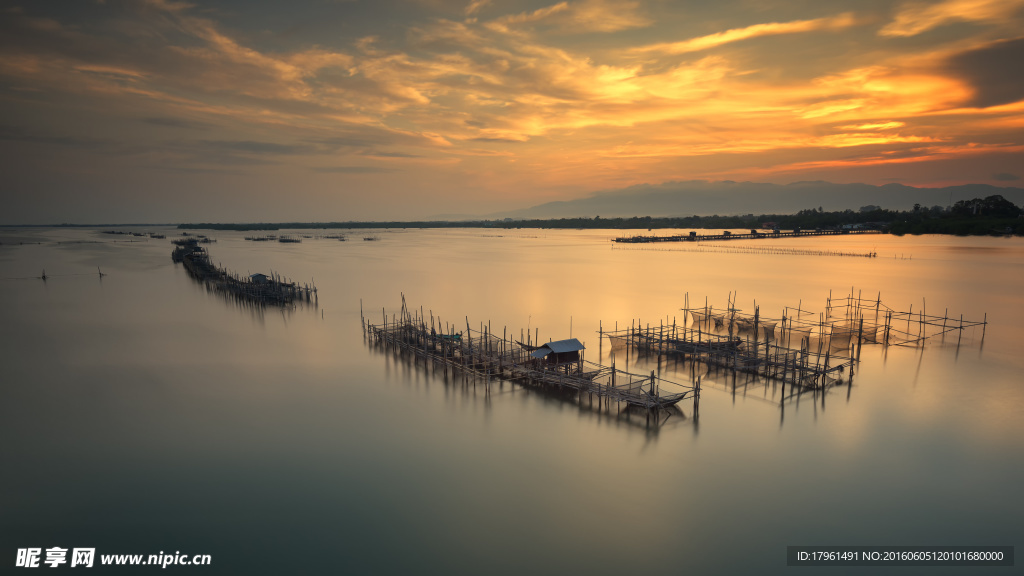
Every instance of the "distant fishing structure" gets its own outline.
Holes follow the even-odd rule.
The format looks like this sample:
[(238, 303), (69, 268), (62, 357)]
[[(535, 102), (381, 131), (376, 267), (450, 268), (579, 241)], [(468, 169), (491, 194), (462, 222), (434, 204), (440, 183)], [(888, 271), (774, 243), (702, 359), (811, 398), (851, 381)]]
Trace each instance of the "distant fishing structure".
[(268, 234), (264, 235), (253, 235), (245, 236), (244, 240), (248, 241), (261, 242), (297, 243), (301, 242), (301, 238), (310, 239), (333, 239), (343, 241), (347, 239), (345, 235), (340, 234), (322, 235), (303, 235), (299, 238), (293, 235), (285, 235)]
[(172, 261), (182, 264), (189, 276), (206, 286), (208, 290), (218, 292), (240, 301), (260, 305), (286, 305), (295, 302), (318, 303), (317, 289), (315, 285), (300, 285), (274, 273), (266, 274), (258, 273), (243, 277), (213, 265), (206, 249), (194, 238), (185, 238), (172, 241), (176, 246), (172, 253)]
[(44, 268), (39, 276), (9, 277), (0, 277), (0, 280), (41, 280), (45, 283), (50, 279), (56, 277), (89, 276), (96, 276), (101, 279), (109, 274), (103, 273), (100, 267), (98, 265), (96, 273), (77, 273), (55, 274), (48, 274)]
[(127, 235), (135, 237), (139, 237), (157, 239), (165, 239), (166, 235), (150, 232), (132, 232), (117, 230), (105, 230), (100, 233), (111, 235)]
[(887, 233), (881, 230), (859, 229), (852, 229), (828, 230), (824, 229), (806, 230), (797, 229), (787, 232), (783, 232), (777, 229), (766, 233), (753, 228), (749, 233), (733, 233), (727, 230), (721, 234), (698, 234), (695, 230), (686, 235), (654, 236), (637, 235), (616, 237), (613, 241), (619, 243), (646, 243), (669, 242), (698, 242), (751, 239), (768, 239), (787, 238), (863, 234), (880, 234)]
[(739, 253), (746, 254), (779, 255), (833, 256), (874, 258), (878, 256), (876, 251), (862, 253), (833, 250), (824, 250), (802, 249), (773, 246), (728, 246), (704, 243), (693, 246), (678, 247), (628, 246), (613, 246), (613, 250), (631, 250), (677, 252)]

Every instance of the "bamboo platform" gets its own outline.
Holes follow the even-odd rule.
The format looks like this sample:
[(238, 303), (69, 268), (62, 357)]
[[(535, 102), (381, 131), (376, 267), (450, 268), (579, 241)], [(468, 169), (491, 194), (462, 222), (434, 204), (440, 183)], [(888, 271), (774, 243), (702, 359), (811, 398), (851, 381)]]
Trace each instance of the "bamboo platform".
[(199, 245), (194, 238), (174, 240), (175, 248), (172, 253), (172, 260), (177, 263), (181, 263), (190, 277), (205, 285), (208, 289), (246, 303), (260, 305), (286, 305), (299, 302), (309, 303), (318, 301), (316, 286), (298, 284), (273, 273), (259, 280), (252, 278), (245, 278), (213, 265), (207, 250)]
[(454, 324), (444, 323), (431, 313), (429, 317), (422, 311), (410, 310), (404, 305), (400, 312), (389, 319), (382, 309), (382, 324), (372, 324), (361, 314), (362, 328), (371, 340), (383, 346), (412, 353), (438, 365), (478, 376), (489, 382), (496, 379), (525, 385), (572, 392), (598, 399), (598, 405), (624, 404), (652, 411), (670, 408), (685, 399), (692, 399), (696, 411), (699, 403), (699, 383), (691, 387), (660, 378), (653, 371), (649, 376), (630, 373), (614, 366), (604, 366), (586, 361), (582, 356), (571, 362), (554, 363), (532, 357), (531, 352), (542, 344), (521, 333), (519, 342), (504, 328), (500, 336), (492, 332), (489, 326), (481, 324), (479, 329), (472, 328), (466, 318), (465, 329), (457, 332)]
[(818, 389), (843, 382), (844, 378), (852, 378), (854, 359), (837, 354), (828, 346), (819, 341), (816, 346), (804, 345), (797, 349), (791, 349), (767, 338), (759, 338), (749, 331), (721, 334), (707, 330), (698, 325), (692, 327), (675, 325), (639, 326), (634, 324), (631, 328), (603, 333), (610, 339), (613, 349), (623, 346), (637, 354), (661, 355), (696, 361), (738, 372), (753, 374), (803, 388)]
[(672, 356), (738, 372), (756, 375), (805, 389), (820, 389), (852, 380), (863, 345), (923, 346), (925, 342), (956, 333), (958, 348), (964, 331), (981, 327), (983, 344), (988, 314), (980, 322), (951, 317), (947, 308), (942, 316), (926, 314), (924, 305), (915, 313), (912, 305), (904, 312), (884, 305), (880, 292), (875, 299), (866, 299), (852, 288), (850, 294), (842, 298), (827, 297), (824, 312), (816, 313), (803, 308), (802, 302), (796, 307), (785, 307), (778, 318), (765, 317), (755, 303), (753, 315), (736, 307), (736, 296), (730, 292), (726, 308), (717, 308), (706, 301), (703, 307), (691, 306), (686, 294), (682, 323), (661, 321), (655, 325), (634, 320), (628, 329), (598, 330), (601, 341), (607, 336), (613, 349), (625, 347), (627, 352)]

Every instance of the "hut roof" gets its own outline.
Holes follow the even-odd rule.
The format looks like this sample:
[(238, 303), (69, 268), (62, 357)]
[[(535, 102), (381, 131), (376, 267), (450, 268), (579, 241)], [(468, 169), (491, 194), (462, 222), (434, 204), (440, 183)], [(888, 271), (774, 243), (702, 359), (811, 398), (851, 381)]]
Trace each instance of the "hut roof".
[(550, 342), (544, 345), (556, 353), (560, 353), (584, 350), (585, 348), (581, 342), (576, 338)]
[(584, 350), (585, 348), (579, 340), (574, 338), (557, 341), (547, 343), (541, 346), (530, 355), (536, 358), (541, 358), (545, 357), (552, 352), (558, 354)]

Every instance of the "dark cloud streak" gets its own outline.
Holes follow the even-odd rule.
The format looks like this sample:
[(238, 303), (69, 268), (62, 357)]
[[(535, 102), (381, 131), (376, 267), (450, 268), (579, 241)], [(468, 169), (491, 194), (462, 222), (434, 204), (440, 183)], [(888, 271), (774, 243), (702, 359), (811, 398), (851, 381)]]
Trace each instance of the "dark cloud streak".
[(335, 167), (316, 167), (311, 169), (313, 172), (322, 173), (359, 174), (392, 173), (400, 171), (392, 168), (365, 166), (339, 166)]
[(101, 148), (110, 148), (115, 144), (111, 141), (98, 139), (46, 134), (19, 126), (0, 125), (0, 140), (18, 141), (69, 147), (94, 149)]
[(971, 102), (973, 106), (986, 107), (1007, 104), (1024, 99), (1024, 76), (1020, 75), (1021, 64), (1024, 60), (1024, 38), (994, 43), (983, 48), (962, 53), (951, 58), (948, 63), (948, 72), (960, 77), (969, 82), (976, 92)]
[(201, 130), (208, 130), (214, 126), (209, 123), (170, 117), (148, 117), (140, 119), (141, 122), (157, 126), (177, 128)]
[(292, 155), (318, 153), (315, 148), (303, 145), (284, 144), (273, 142), (254, 141), (250, 140), (240, 141), (214, 140), (198, 140), (199, 147), (209, 150), (225, 151), (231, 153), (241, 153), (261, 155), (267, 154), (272, 155)]

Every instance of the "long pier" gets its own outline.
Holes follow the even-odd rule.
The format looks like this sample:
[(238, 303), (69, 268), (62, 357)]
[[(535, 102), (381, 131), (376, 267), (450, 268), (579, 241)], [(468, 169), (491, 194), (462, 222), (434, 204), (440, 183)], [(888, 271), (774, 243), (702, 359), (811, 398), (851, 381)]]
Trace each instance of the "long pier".
[(686, 399), (692, 399), (696, 410), (699, 403), (699, 382), (694, 386), (686, 386), (659, 377), (652, 371), (649, 376), (630, 373), (616, 368), (585, 361), (582, 353), (552, 354), (548, 357), (538, 357), (534, 352), (545, 347), (543, 343), (516, 341), (506, 328), (499, 337), (485, 324), (479, 329), (470, 328), (467, 318), (465, 329), (456, 332), (453, 324), (445, 323), (431, 313), (429, 319), (422, 311), (410, 310), (404, 304), (399, 315), (390, 317), (382, 310), (382, 324), (373, 324), (361, 315), (363, 330), (377, 345), (410, 352), (431, 362), (490, 380), (499, 379), (530, 386), (569, 391), (598, 398), (598, 404), (624, 403), (651, 411), (669, 408)]
[(658, 236), (654, 235), (648, 236), (639, 235), (616, 237), (613, 242), (622, 243), (689, 242), (698, 242), (751, 239), (768, 239), (844, 235), (881, 234), (886, 233), (879, 230), (795, 230), (787, 232), (756, 232), (735, 234), (731, 233), (719, 234), (700, 234), (693, 232), (687, 235)]
[(219, 292), (243, 302), (259, 305), (286, 305), (295, 302), (309, 302), (318, 300), (316, 286), (300, 285), (283, 278), (275, 274), (267, 275), (258, 274), (244, 278), (214, 265), (207, 250), (198, 244), (201, 240), (186, 238), (173, 241), (176, 247), (172, 252), (172, 261), (182, 264), (189, 276), (198, 282), (202, 283), (210, 290)]

